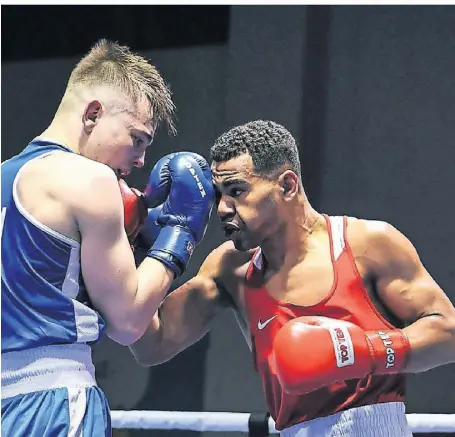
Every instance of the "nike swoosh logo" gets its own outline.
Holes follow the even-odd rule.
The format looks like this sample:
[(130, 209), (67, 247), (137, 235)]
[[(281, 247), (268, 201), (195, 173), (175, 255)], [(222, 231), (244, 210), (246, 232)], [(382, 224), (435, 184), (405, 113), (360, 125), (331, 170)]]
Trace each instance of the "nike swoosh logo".
[(271, 321), (277, 317), (277, 315), (275, 315), (270, 318), (266, 320), (263, 323), (259, 318), (257, 326), (259, 330), (261, 330), (265, 328)]

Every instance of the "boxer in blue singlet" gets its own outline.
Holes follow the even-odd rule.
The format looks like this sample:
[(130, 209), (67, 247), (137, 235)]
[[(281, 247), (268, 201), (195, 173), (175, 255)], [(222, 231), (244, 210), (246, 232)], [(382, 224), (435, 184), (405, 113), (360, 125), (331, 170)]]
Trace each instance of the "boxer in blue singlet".
[[(152, 141), (155, 130), (162, 121), (172, 126), (173, 105), (169, 90), (156, 69), (143, 58), (120, 45), (101, 39), (72, 71), (65, 94), (51, 125), (19, 154), (4, 162), (1, 169), (1, 244), (2, 426), (2, 437), (98, 437), (111, 435), (110, 413), (106, 397), (96, 383), (90, 345), (100, 340), (104, 332), (113, 340), (123, 345), (130, 345), (141, 337), (174, 278), (184, 271), (194, 247), (203, 238), (212, 206), (213, 192), (210, 170), (203, 158), (191, 153), (174, 154), (161, 159), (151, 172), (146, 196), (128, 187), (121, 177), (143, 164), (146, 148)], [(154, 208), (149, 211), (157, 216), (150, 222), (154, 227), (146, 258), (136, 270), (130, 237), (137, 235), (147, 214), (146, 200)]]

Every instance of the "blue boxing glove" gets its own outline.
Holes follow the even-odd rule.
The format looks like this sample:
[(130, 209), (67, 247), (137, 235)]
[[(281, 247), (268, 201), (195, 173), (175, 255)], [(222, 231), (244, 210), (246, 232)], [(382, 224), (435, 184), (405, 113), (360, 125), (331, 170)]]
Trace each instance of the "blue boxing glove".
[(149, 208), (154, 208), (163, 204), (169, 195), (172, 177), (169, 171), (169, 163), (175, 156), (189, 156), (195, 159), (204, 173), (206, 179), (212, 183), (212, 176), (210, 168), (205, 158), (198, 154), (193, 152), (174, 152), (162, 157), (154, 166), (149, 176), (148, 183), (145, 190), (146, 201)]
[(162, 209), (163, 205), (153, 208), (148, 208), (148, 214), (143, 222), (139, 232), (133, 243), (134, 249), (136, 249), (148, 251), (156, 240), (161, 230), (161, 226), (157, 223), (157, 219)]
[(149, 176), (148, 183), (145, 190), (145, 202), (148, 207), (148, 214), (144, 220), (142, 220), (140, 230), (134, 241), (134, 249), (149, 250), (157, 238), (161, 230), (161, 226), (158, 222), (158, 217), (162, 209), (163, 205), (169, 194), (170, 188), (172, 181), (169, 170), (169, 163), (172, 158), (179, 154), (184, 153), (189, 154), (199, 161), (203, 165), (205, 159), (196, 153), (188, 152), (176, 152), (167, 155), (160, 159), (154, 166)]
[(176, 276), (180, 276), (184, 272), (195, 247), (202, 239), (206, 231), (214, 201), (214, 191), (211, 172), (207, 161), (200, 155), (189, 152), (181, 152), (168, 155), (161, 159), (155, 166), (150, 175), (146, 191), (146, 199), (150, 207), (164, 202), (156, 218), (156, 223), (161, 226), (161, 230), (147, 256), (157, 259), (173, 270)]

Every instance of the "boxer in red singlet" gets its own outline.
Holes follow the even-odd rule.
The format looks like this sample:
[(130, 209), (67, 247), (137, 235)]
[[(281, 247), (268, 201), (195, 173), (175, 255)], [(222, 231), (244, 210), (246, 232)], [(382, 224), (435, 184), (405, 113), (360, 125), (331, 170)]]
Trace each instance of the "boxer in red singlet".
[(197, 341), (209, 330), (212, 319), (225, 308), (234, 307), (239, 324), (252, 351), (256, 369), (260, 374), (268, 408), (283, 436), (309, 437), (337, 436), (350, 437), (406, 437), (412, 435), (406, 421), (404, 403), (405, 374), (420, 372), (455, 361), (455, 310), (449, 299), (423, 266), (413, 245), (405, 236), (390, 224), (342, 216), (332, 217), (319, 213), (312, 208), (302, 186), (298, 153), (294, 138), (284, 127), (269, 121), (254, 121), (232, 129), (218, 138), (211, 150), (213, 178), (218, 194), (218, 214), (229, 240), (210, 253), (196, 276), (167, 297), (142, 338), (130, 348), (142, 365), (153, 365), (165, 361)]

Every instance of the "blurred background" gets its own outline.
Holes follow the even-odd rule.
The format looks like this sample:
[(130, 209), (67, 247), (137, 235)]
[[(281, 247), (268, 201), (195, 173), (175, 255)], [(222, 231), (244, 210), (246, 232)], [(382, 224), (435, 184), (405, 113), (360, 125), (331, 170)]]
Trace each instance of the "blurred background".
[[(450, 6), (129, 6), (1, 6), (2, 39), (1, 161), (17, 153), (48, 126), (63, 94), (69, 74), (81, 56), (101, 37), (115, 40), (150, 58), (171, 86), (178, 110), (178, 136), (169, 136), (161, 129), (148, 153), (146, 166), (131, 176), (128, 182), (142, 189), (148, 173), (158, 158), (172, 151), (191, 150), (208, 157), (209, 148), (218, 135), (233, 126), (255, 119), (270, 119), (287, 126), (299, 143), (305, 188), (315, 208), (327, 213), (385, 220), (395, 225), (414, 242), (426, 266), (454, 303), (455, 299), (454, 257), (455, 117), (455, 8)], [(228, 313), (215, 322), (212, 332), (198, 343), (168, 363), (149, 369), (138, 367), (128, 350), (106, 339), (93, 349), (99, 383), (108, 396), (112, 409), (257, 412), (266, 410), (258, 377), (253, 371), (251, 357), (232, 314)], [(447, 366), (408, 378), (407, 413), (455, 413), (455, 366)], [(175, 286), (193, 276), (205, 256), (223, 240), (214, 216), (205, 239), (194, 255), (189, 269)], [(169, 436), (198, 436), (192, 432), (115, 430), (116, 437)], [(239, 435), (227, 433), (212, 433), (216, 437)]]

